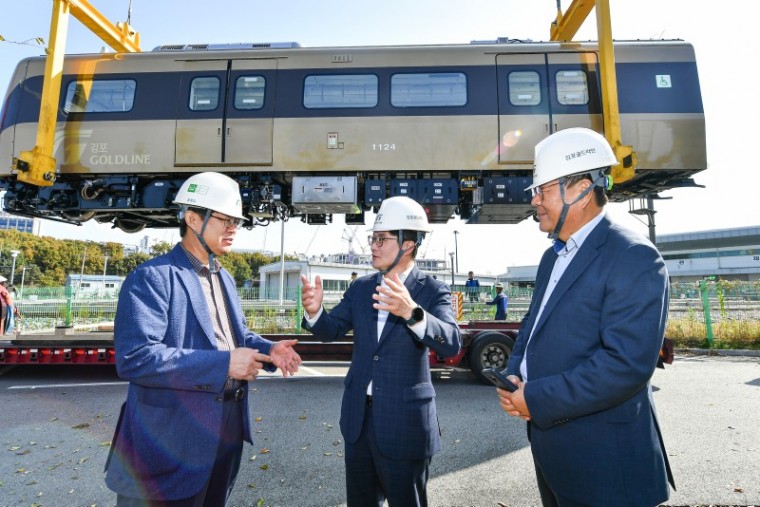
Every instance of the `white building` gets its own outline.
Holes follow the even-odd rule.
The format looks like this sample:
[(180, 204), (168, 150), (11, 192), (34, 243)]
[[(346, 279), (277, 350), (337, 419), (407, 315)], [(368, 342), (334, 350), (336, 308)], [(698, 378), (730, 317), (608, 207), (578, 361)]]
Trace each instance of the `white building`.
[(72, 290), (72, 297), (76, 299), (83, 299), (99, 297), (116, 297), (118, 294), (125, 277), (112, 275), (90, 275), (70, 274), (66, 276), (65, 287)]
[[(707, 276), (715, 276), (723, 280), (756, 281), (760, 280), (760, 227), (744, 227), (664, 235), (657, 238), (657, 246), (667, 266), (671, 282), (691, 282), (700, 280)], [(538, 266), (517, 266), (509, 268), (503, 278), (512, 284), (525, 285), (534, 285)]]
[[(283, 266), (279, 261), (259, 268), (260, 280), (259, 289), (260, 299), (278, 300), (280, 296), (280, 285), (281, 271), (284, 276), (284, 300), (296, 300), (301, 282), (300, 278), (302, 274), (307, 276), (312, 282), (318, 274), (322, 280), (323, 290), (342, 295), (348, 286), (352, 273), (356, 272), (358, 277), (378, 272), (370, 264), (369, 256), (360, 256), (361, 263), (348, 263), (345, 254), (338, 254), (296, 261), (286, 261)], [(454, 280), (453, 290), (462, 290), (467, 277), (467, 273), (452, 273), (451, 267), (444, 261), (425, 259), (417, 259), (417, 266), (423, 271), (450, 284)], [(493, 275), (476, 275), (480, 283), (482, 293), (491, 294), (494, 284), (504, 279)]]

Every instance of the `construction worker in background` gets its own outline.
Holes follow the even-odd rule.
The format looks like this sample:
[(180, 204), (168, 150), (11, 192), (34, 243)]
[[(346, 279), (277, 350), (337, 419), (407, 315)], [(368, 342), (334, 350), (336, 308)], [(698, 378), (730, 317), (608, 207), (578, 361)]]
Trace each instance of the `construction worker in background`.
[(297, 340), (285, 340), (274, 343), (250, 331), (231, 275), (221, 267), (217, 258), (230, 253), (237, 230), (243, 221), (239, 184), (225, 175), (210, 172), (193, 175), (182, 184), (174, 202), (180, 206), (180, 243), (169, 252), (144, 263), (128, 275), (120, 291), (115, 321), (114, 338), (118, 375), (129, 382), (128, 394), (117, 425), (106, 467), (108, 487), (117, 493), (117, 507), (152, 506), (224, 506), (234, 485), (239, 468), (244, 441), (252, 443), (247, 382), (255, 380), (261, 369), (272, 371), (279, 367), (284, 376), (295, 374), (301, 361), (293, 347)]
[(602, 135), (586, 128), (569, 128), (551, 135), (536, 146), (533, 183), (529, 188), (540, 229), (555, 241), (543, 255), (538, 268), (534, 296), (520, 330), (505, 373), (519, 388), (513, 392), (497, 388), (501, 406), (508, 414), (528, 421), (528, 432), (543, 506), (598, 505), (649, 507), (665, 502), (669, 496), (668, 481), (675, 487), (655, 412), (650, 383), (663, 341), (668, 309), (668, 274), (662, 257), (648, 239), (615, 225), (605, 213), (606, 191), (611, 185), (607, 171), (618, 162), (609, 144)]
[(0, 275), (0, 335), (7, 334), (12, 334), (16, 325), (16, 319), (20, 319), (21, 317), (19, 310), (14, 304), (13, 299), (15, 296), (6, 286), (8, 279)]
[(507, 295), (503, 293), (503, 284), (498, 282), (495, 286), (496, 294), (492, 300), (485, 303), (488, 305), (496, 305), (496, 312), (493, 320), (506, 320), (507, 311), (508, 305), (508, 299)]
[(319, 275), (312, 283), (302, 274), (302, 301), (305, 312), (303, 326), (323, 341), (336, 341), (352, 330), (354, 335), (352, 361), (346, 377), (340, 421), (341, 430), (345, 443), (347, 506), (382, 506), (386, 498), (390, 507), (427, 505), (426, 488), (431, 457), (440, 450), (440, 435), (429, 363), (429, 348), (446, 357), (456, 355), (461, 347), (461, 338), (452, 307), (450, 290), (447, 285), (420, 271), (415, 264), (416, 253), (426, 233), (431, 230), (422, 206), (408, 197), (398, 196), (384, 199), (377, 214), (369, 241), (372, 253), (372, 265), (379, 273), (360, 277), (349, 286), (340, 302), (329, 313), (322, 307), (323, 287)]
[(473, 271), (468, 271), (468, 278), (465, 282), (466, 291), (469, 296), (468, 298), (470, 302), (477, 302), (479, 298), (479, 291), (480, 285), (478, 279), (474, 278), (474, 274)]

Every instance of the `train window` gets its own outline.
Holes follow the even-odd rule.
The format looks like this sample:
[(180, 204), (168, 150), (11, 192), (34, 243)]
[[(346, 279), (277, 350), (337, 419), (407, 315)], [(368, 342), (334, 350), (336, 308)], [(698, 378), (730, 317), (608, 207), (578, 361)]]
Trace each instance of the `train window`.
[(264, 76), (241, 76), (237, 78), (235, 86), (234, 107), (239, 110), (249, 110), (262, 109), (264, 101), (265, 86), (266, 82)]
[(64, 107), (64, 111), (70, 113), (128, 112), (133, 108), (136, 86), (136, 82), (130, 78), (123, 80), (99, 80), (73, 81), (68, 84)]
[(217, 108), (219, 101), (220, 79), (216, 77), (199, 77), (193, 79), (191, 83), (189, 107), (192, 111), (209, 111)]
[(508, 74), (508, 82), (509, 98), (511, 105), (518, 106), (534, 106), (540, 104), (541, 100), (540, 79), (539, 74), (534, 71), (515, 71)]
[(558, 71), (555, 76), (558, 102), (563, 105), (583, 105), (589, 103), (589, 96), (586, 73), (582, 71)]
[(467, 101), (467, 80), (465, 74), (461, 73), (411, 73), (409, 74), (394, 74), (391, 79), (391, 104), (396, 107), (424, 107), (463, 106)]
[(319, 108), (365, 108), (376, 107), (378, 100), (378, 79), (376, 75), (365, 74), (363, 75), (313, 75), (305, 77), (303, 102), (306, 109)]

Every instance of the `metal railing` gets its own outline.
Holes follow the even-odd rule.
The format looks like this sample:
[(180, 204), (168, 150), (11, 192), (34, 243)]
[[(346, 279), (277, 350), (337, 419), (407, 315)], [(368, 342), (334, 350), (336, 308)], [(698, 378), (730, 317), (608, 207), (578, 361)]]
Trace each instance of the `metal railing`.
[[(713, 327), (738, 323), (760, 327), (760, 282), (718, 282), (707, 280), (699, 283), (671, 284), (670, 325), (676, 327), (691, 323), (703, 328), (704, 334), (712, 344)], [(49, 331), (59, 327), (73, 327), (81, 329), (93, 329), (102, 324), (113, 322), (116, 311), (117, 296), (113, 293), (76, 295), (74, 291), (61, 288), (27, 288), (16, 303), (23, 317), (17, 324), (17, 329), (24, 333), (36, 333)], [(259, 333), (299, 333), (303, 309), (300, 303), (300, 287), (285, 290), (282, 305), (278, 294), (262, 297), (259, 288), (238, 288), (249, 327)], [(470, 301), (465, 293), (461, 321), (494, 319), (495, 307), (485, 303), (494, 296), (482, 290), (475, 301)], [(527, 311), (532, 297), (532, 288), (510, 287), (507, 291), (509, 302), (507, 320), (520, 321)], [(338, 303), (343, 295), (342, 291), (325, 291), (324, 305), (328, 310)]]

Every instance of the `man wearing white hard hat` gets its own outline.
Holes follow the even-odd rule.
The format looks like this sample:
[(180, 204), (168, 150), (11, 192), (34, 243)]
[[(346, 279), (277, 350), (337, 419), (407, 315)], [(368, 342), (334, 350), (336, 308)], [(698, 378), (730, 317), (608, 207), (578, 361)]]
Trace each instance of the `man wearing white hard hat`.
[(496, 310), (494, 320), (506, 320), (508, 304), (508, 296), (503, 293), (503, 284), (498, 282), (495, 286), (496, 294), (491, 301), (486, 301), (486, 305), (495, 305)]
[(218, 259), (230, 252), (238, 228), (244, 219), (238, 183), (225, 175), (209, 172), (192, 176), (183, 183), (174, 200), (180, 207), (180, 242), (170, 252), (139, 265), (126, 279), (120, 291), (114, 330), (116, 365), (119, 376), (129, 382), (128, 394), (117, 425), (106, 467), (108, 487), (117, 493), (117, 507), (154, 506), (188, 507), (225, 505), (237, 477), (244, 441), (252, 443), (247, 384), (255, 379), (261, 369), (272, 371), (279, 367), (284, 376), (295, 374), (301, 361), (293, 349), (296, 339), (273, 343), (250, 331), (231, 275), (220, 266)]
[(655, 412), (650, 383), (663, 341), (668, 310), (668, 273), (659, 252), (646, 238), (614, 224), (605, 212), (606, 192), (610, 185), (609, 168), (618, 162), (605, 137), (586, 128), (570, 128), (553, 134), (536, 146), (533, 182), (530, 188), (540, 230), (554, 240), (540, 261), (533, 298), (509, 360), (506, 373), (519, 388), (513, 393), (497, 388), (503, 411), (527, 421), (539, 490), (544, 506), (613, 506), (650, 507), (666, 501), (669, 496), (668, 482), (675, 487)]
[(381, 507), (387, 499), (389, 507), (427, 505), (426, 489), (430, 459), (440, 448), (440, 431), (436, 414), (435, 395), (429, 368), (429, 348), (446, 357), (457, 355), (461, 347), (461, 339), (451, 303), (450, 289), (443, 283), (421, 272), (415, 265), (415, 256), (425, 234), (431, 230), (423, 207), (408, 197), (398, 196), (385, 199), (378, 210), (369, 241), (372, 253), (372, 265), (379, 273), (359, 278), (349, 286), (340, 302), (329, 313), (322, 308), (323, 291), (319, 275), (312, 283), (303, 275), (302, 301), (306, 314), (303, 325), (321, 340), (334, 342), (353, 330), (353, 353), (343, 396), (340, 425), (345, 444), (347, 503), (349, 507), (366, 506)]

